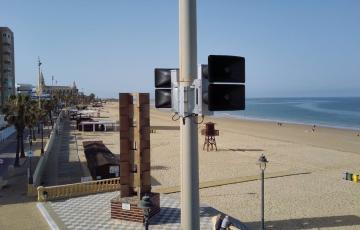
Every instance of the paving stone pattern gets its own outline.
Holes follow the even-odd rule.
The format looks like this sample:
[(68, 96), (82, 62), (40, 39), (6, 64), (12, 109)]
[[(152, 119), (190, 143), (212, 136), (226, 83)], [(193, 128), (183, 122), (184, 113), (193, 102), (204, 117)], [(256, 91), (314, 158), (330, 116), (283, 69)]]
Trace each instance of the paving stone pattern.
[[(112, 219), (110, 217), (110, 200), (119, 194), (119, 192), (111, 192), (107, 193), (98, 194), (58, 201), (54, 201), (45, 203), (45, 208), (54, 215), (53, 219), (60, 219), (62, 222), (59, 228), (74, 229), (122, 229), (126, 230), (145, 229), (141, 223)], [(150, 222), (152, 230), (161, 229), (180, 229), (180, 203), (178, 199), (170, 195), (164, 195), (162, 194), (160, 199), (161, 211), (155, 216), (151, 218)], [(219, 213), (220, 212), (215, 209), (205, 205), (201, 205), (200, 210), (200, 229), (211, 229), (211, 217)]]

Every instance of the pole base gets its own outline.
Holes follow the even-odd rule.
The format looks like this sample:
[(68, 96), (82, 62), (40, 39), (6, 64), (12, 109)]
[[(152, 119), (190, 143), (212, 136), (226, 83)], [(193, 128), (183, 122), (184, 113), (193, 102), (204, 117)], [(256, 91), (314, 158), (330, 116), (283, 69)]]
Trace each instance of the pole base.
[[(110, 200), (111, 202), (111, 218), (113, 219), (117, 219), (129, 221), (145, 223), (144, 213), (144, 210), (138, 207), (138, 203), (139, 201), (137, 196), (125, 197), (120, 197), (120, 195)], [(149, 217), (150, 218), (160, 212), (160, 194), (158, 193), (150, 193), (149, 195), (151, 200), (153, 204), (153, 206), (150, 212)]]

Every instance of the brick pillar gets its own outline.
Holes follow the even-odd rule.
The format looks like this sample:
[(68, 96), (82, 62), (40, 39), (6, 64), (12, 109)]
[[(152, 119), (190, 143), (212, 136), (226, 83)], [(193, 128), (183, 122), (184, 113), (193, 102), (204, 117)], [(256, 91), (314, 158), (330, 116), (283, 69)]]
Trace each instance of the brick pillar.
[(151, 191), (150, 161), (150, 122), (149, 99), (149, 93), (137, 93), (136, 96), (137, 100), (134, 104), (134, 112), (136, 123), (136, 129), (134, 133), (135, 139), (137, 146), (135, 154), (135, 162), (138, 167), (136, 175), (136, 185), (139, 199), (146, 193), (150, 193)]
[(121, 197), (126, 197), (134, 195), (136, 191), (140, 200), (143, 194), (151, 192), (150, 158), (150, 120), (149, 93), (138, 93), (134, 94), (124, 93), (119, 93), (120, 141), (120, 173)]
[(131, 147), (129, 131), (130, 125), (131, 119), (130, 121), (131, 114), (130, 107), (132, 107), (132, 96), (127, 93), (119, 93), (119, 120), (120, 130), (119, 128), (120, 136), (120, 183), (121, 197), (127, 197), (133, 194), (133, 191), (130, 191), (129, 184), (130, 186), (130, 147)]

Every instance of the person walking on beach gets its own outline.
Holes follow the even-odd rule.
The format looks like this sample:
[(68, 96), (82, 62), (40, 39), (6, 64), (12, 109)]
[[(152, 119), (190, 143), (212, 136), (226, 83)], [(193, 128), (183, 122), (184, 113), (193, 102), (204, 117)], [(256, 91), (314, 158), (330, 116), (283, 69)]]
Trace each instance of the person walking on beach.
[(315, 133), (316, 125), (313, 125), (312, 129), (313, 133), (314, 131)]

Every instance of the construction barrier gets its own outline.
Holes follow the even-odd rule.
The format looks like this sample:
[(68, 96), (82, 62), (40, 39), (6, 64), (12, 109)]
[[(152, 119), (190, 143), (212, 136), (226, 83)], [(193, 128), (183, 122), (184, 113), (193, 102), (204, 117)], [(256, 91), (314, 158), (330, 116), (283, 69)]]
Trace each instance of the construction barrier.
[(50, 134), (50, 136), (45, 146), (43, 156), (41, 156), (33, 175), (33, 186), (36, 187), (42, 184), (42, 182), (43, 174), (49, 158), (52, 153), (52, 150), (54, 142), (57, 137), (60, 133), (61, 126), (61, 122), (63, 118), (65, 112), (66, 111), (62, 110), (59, 115), (56, 121)]
[(45, 187), (41, 186), (37, 187), (38, 201), (43, 202), (51, 200), (61, 199), (74, 197), (84, 195), (106, 192), (119, 191), (120, 189), (120, 178), (110, 178), (112, 179), (107, 179), (78, 183)]

